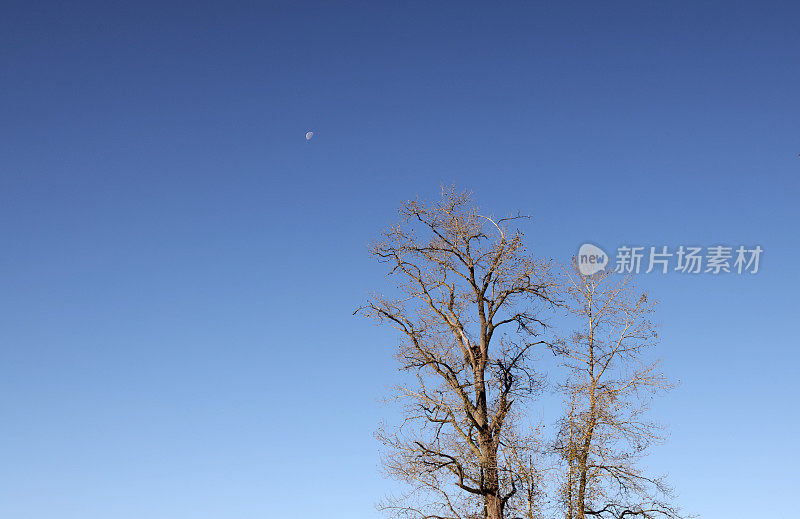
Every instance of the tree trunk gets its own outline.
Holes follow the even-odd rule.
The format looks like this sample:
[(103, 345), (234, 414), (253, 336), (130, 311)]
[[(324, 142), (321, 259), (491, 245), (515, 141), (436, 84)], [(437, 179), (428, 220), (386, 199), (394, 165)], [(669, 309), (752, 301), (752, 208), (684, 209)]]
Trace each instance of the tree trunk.
[(486, 505), (487, 519), (503, 519), (503, 507), (500, 494), (499, 473), (497, 467), (497, 448), (493, 441), (489, 440), (484, 443), (484, 449), (488, 454), (485, 459), (484, 468), (484, 487), (486, 491), (484, 495), (484, 500)]
[(499, 496), (495, 493), (493, 494), (485, 495), (484, 497), (486, 504), (487, 515), (487, 519), (503, 519), (501, 500)]

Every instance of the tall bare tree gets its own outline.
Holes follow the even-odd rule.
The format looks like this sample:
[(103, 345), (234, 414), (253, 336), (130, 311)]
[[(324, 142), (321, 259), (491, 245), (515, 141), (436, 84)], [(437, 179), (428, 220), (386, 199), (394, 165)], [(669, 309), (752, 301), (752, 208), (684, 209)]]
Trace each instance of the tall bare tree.
[(670, 387), (657, 362), (646, 362), (646, 350), (657, 342), (657, 334), (649, 317), (654, 307), (645, 294), (636, 292), (629, 277), (624, 278), (612, 272), (602, 272), (589, 277), (570, 270), (565, 275), (566, 306), (579, 323), (578, 330), (571, 337), (558, 341), (554, 351), (562, 357), (570, 376), (563, 388), (566, 399), (566, 410), (557, 440), (557, 449), (563, 461), (564, 473), (560, 487), (566, 519), (645, 517), (678, 518), (678, 510), (670, 504), (671, 491), (662, 478), (648, 476), (641, 467), (640, 461), (649, 445), (663, 438), (661, 427), (644, 416), (653, 395)]
[(378, 436), (388, 448), (383, 465), (389, 474), (408, 484), (408, 492), (387, 501), (382, 508), (404, 517), (467, 519), (479, 517), (494, 519), (535, 513), (537, 467), (529, 454), (536, 439), (516, 426), (518, 403), (534, 394), (541, 383), (530, 362), (532, 347), (543, 344), (541, 311), (552, 304), (554, 284), (548, 262), (534, 260), (525, 247), (522, 232), (516, 227), (519, 217), (495, 219), (480, 213), (468, 193), (462, 193), (444, 189), (440, 201), (430, 205), (415, 201), (404, 203), (399, 211), (399, 222), (386, 231), (371, 253), (388, 267), (399, 293), (396, 297), (375, 296), (359, 311), (397, 329), (401, 338), (397, 354), (402, 369), (412, 375), (411, 382), (397, 388), (397, 396), (405, 402), (405, 421), (399, 427), (379, 430)]

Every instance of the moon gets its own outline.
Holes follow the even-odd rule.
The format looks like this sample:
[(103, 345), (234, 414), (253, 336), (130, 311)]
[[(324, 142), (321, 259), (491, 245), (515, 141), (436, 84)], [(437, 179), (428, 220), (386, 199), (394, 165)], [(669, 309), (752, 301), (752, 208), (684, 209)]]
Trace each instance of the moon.
[(314, 135), (314, 132), (312, 131), (308, 131), (305, 135), (305, 137), (306, 141), (310, 141)]

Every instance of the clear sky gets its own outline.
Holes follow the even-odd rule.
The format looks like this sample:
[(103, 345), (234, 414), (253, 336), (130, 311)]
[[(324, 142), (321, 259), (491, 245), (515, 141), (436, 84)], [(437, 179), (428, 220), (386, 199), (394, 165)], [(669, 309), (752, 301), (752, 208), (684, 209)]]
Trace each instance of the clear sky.
[(374, 518), (373, 503), (392, 485), (377, 473), (377, 444), (371, 436), (379, 420), (393, 414), (378, 401), (395, 375), (392, 334), (350, 315), (370, 290), (384, 287), (383, 270), (367, 257), (367, 243), (391, 220), (401, 199), (436, 196), (443, 182), (472, 190), (486, 211), (532, 213), (527, 235), (537, 254), (566, 261), (585, 240), (613, 249), (619, 245), (760, 245), (765, 250), (758, 275), (647, 275), (642, 282), (661, 303), (661, 357), (681, 386), (656, 406), (655, 417), (671, 425), (672, 437), (649, 461), (654, 470), (669, 472), (685, 509), (706, 518), (791, 517), (787, 497), (798, 494), (798, 262), (797, 205), (800, 168), (800, 8), (796, 2), (305, 2), (3, 2), (0, 13), (0, 517), (18, 519)]

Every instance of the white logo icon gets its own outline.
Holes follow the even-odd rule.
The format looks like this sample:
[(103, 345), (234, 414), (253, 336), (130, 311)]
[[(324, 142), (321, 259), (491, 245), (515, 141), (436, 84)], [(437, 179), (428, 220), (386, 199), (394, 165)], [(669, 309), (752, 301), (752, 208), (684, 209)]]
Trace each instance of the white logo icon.
[(609, 261), (608, 255), (601, 249), (595, 245), (586, 243), (579, 248), (577, 259), (578, 270), (582, 275), (589, 276), (604, 270)]

